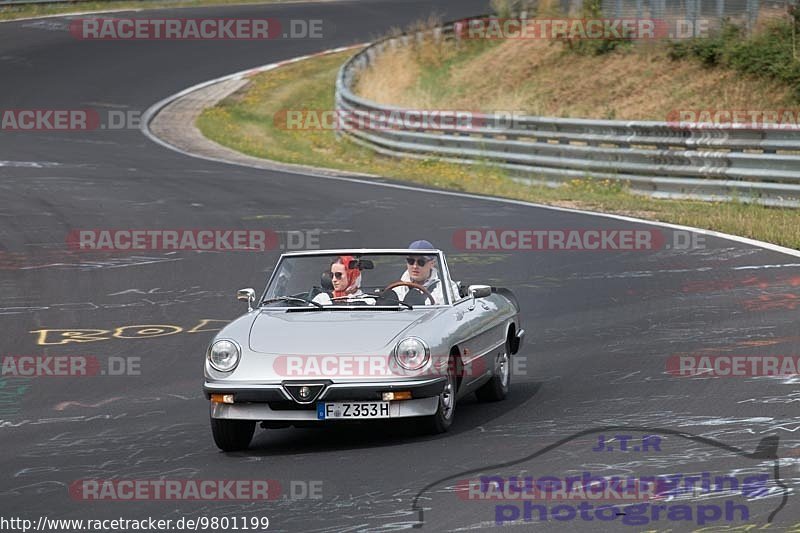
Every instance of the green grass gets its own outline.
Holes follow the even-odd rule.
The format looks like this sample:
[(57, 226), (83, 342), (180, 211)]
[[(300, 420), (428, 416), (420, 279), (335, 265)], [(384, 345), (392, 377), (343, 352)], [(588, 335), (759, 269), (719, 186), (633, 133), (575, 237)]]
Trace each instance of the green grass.
[(422, 53), (421, 68), (418, 86), (421, 92), (442, 98), (451, 96), (454, 92), (459, 93), (467, 89), (453, 87), (450, 81), (453, 70), (457, 67), (466, 63), (500, 44), (496, 41), (469, 41), (465, 43), (461, 43), (456, 54), (451, 53), (442, 61), (432, 61)]
[(697, 59), (708, 67), (722, 67), (729, 68), (750, 76), (772, 79), (788, 84), (793, 88), (796, 101), (800, 103), (800, 58), (796, 57), (797, 39), (800, 39), (800, 10), (796, 10), (792, 17), (771, 21), (751, 36), (746, 36), (744, 29), (730, 23), (724, 23), (720, 31), (710, 37), (671, 42), (669, 52), (671, 58), (677, 60), (689, 57)]
[(243, 89), (202, 114), (198, 120), (199, 129), (210, 139), (249, 155), (285, 162), (370, 173), (433, 187), (589, 210), (630, 215), (642, 218), (699, 227), (754, 238), (800, 250), (800, 211), (770, 208), (738, 202), (712, 203), (694, 201), (656, 200), (631, 194), (623, 184), (608, 180), (583, 179), (574, 180), (559, 188), (523, 185), (509, 179), (503, 172), (487, 166), (466, 166), (442, 163), (434, 160), (400, 160), (380, 156), (349, 141), (338, 141), (333, 131), (288, 131), (275, 125), (273, 116), (280, 111), (310, 109), (333, 110), (333, 90), (336, 73), (343, 62), (353, 51), (303, 61), (257, 76)]
[(34, 4), (15, 6), (6, 6), (0, 7), (0, 20), (10, 20), (49, 15), (67, 14), (78, 12), (112, 10), (135, 9), (176, 8), (223, 5), (281, 3), (290, 0), (143, 0), (106, 0), (104, 1), (94, 1), (52, 4)]

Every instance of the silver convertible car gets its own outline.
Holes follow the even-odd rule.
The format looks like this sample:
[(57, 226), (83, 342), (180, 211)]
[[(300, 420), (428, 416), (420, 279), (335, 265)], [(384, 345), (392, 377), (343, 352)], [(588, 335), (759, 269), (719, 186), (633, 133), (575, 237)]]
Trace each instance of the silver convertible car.
[(225, 452), (248, 448), (258, 421), (265, 428), (317, 425), (331, 422), (412, 417), (429, 432), (444, 432), (450, 427), (458, 400), (471, 392), (485, 402), (505, 399), (511, 378), (511, 356), (519, 351), (524, 334), (520, 321), (518, 303), (511, 290), (476, 284), (466, 287), (452, 280), (444, 254), (439, 250), (399, 249), (361, 249), (286, 253), (281, 256), (260, 299), (252, 288), (238, 291), (238, 298), (247, 302), (248, 312), (228, 324), (212, 341), (206, 353), (204, 392), (210, 403), (210, 419), (215, 444)]

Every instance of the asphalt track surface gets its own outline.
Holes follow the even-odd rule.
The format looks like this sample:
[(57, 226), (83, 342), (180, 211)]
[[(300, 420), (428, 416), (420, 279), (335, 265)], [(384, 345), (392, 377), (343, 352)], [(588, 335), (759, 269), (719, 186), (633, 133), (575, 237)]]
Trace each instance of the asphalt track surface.
[[(800, 263), (799, 258), (724, 239), (706, 237), (704, 246), (689, 250), (467, 253), (454, 247), (452, 234), (462, 228), (643, 229), (646, 225), (570, 212), (244, 168), (192, 158), (164, 149), (133, 129), (119, 131), (1, 133), (0, 138), (0, 322), (3, 355), (91, 355), (102, 361), (122, 357), (140, 357), (141, 374), (127, 376), (3, 378), (0, 393), (0, 514), (4, 517), (171, 519), (220, 516), (269, 517), (271, 531), (389, 531), (420, 523), (430, 531), (494, 528), (497, 502), (462, 501), (451, 490), (459, 480), (481, 475), (607, 475), (697, 474), (760, 475), (759, 498), (746, 501), (750, 517), (736, 522), (717, 521), (707, 525), (771, 524), (769, 530), (781, 531), (800, 522), (800, 509), (791, 493), (799, 483), (800, 417), (797, 378), (676, 378), (664, 372), (667, 358), (676, 354), (800, 355)], [(86, 228), (265, 228), (279, 231), (320, 229), (321, 247), (399, 247), (425, 237), (448, 252), (455, 278), (511, 287), (519, 297), (527, 338), (509, 399), (496, 404), (460, 403), (452, 431), (436, 438), (376, 424), (344, 428), (259, 430), (248, 452), (223, 454), (213, 445), (201, 386), (204, 351), (216, 328), (243, 312), (233, 293), (240, 287), (262, 286), (280, 252), (254, 253), (159, 252), (87, 254), (66, 249), (67, 232)], [(484, 1), (367, 0), (355, 2), (214, 8), (159, 12), (151, 16), (324, 19), (324, 38), (257, 42), (106, 42), (76, 41), (66, 30), (66, 18), (0, 24), (0, 108), (87, 108), (141, 111), (165, 97), (194, 84), (238, 70), (369, 39), (390, 28), (438, 12), (448, 19), (483, 12)], [(286, 495), (294, 482), (322, 481), (321, 499), (281, 498), (274, 501), (82, 501), (70, 496), (69, 484), (84, 479), (267, 479), (279, 481)], [(724, 495), (683, 496), (694, 515), (623, 526), (622, 518), (512, 523), (517, 529), (590, 530), (694, 529), (700, 504), (724, 504)], [(600, 435), (659, 435), (661, 450), (593, 452)], [(73, 329), (107, 330), (94, 342), (57, 344)], [(657, 227), (671, 243), (674, 231)], [(766, 436), (761, 453), (748, 456)], [(160, 332), (136, 326), (160, 325)]]

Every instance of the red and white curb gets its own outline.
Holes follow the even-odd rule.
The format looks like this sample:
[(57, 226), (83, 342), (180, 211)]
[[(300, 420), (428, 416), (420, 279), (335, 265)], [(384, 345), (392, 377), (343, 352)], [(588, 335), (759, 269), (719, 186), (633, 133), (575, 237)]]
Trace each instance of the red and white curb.
[(155, 116), (165, 107), (174, 101), (194, 92), (222, 82), (244, 79), (288, 65), (310, 59), (342, 52), (365, 46), (364, 43), (324, 51), (261, 66), (241, 71), (210, 80), (190, 87), (168, 97), (150, 106), (143, 114), (140, 128), (144, 135), (162, 146), (189, 156), (229, 163), (230, 161), (200, 156), (180, 149), (162, 140), (151, 132), (149, 125)]

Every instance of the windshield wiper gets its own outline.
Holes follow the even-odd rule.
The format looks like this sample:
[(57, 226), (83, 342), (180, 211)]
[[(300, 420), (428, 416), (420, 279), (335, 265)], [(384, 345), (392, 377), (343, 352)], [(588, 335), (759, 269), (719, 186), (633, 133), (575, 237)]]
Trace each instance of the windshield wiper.
[(275, 302), (279, 301), (290, 302), (299, 302), (313, 305), (319, 309), (323, 309), (323, 305), (317, 302), (307, 299), (298, 297), (286, 296), (281, 296), (261, 301), (261, 305)]

